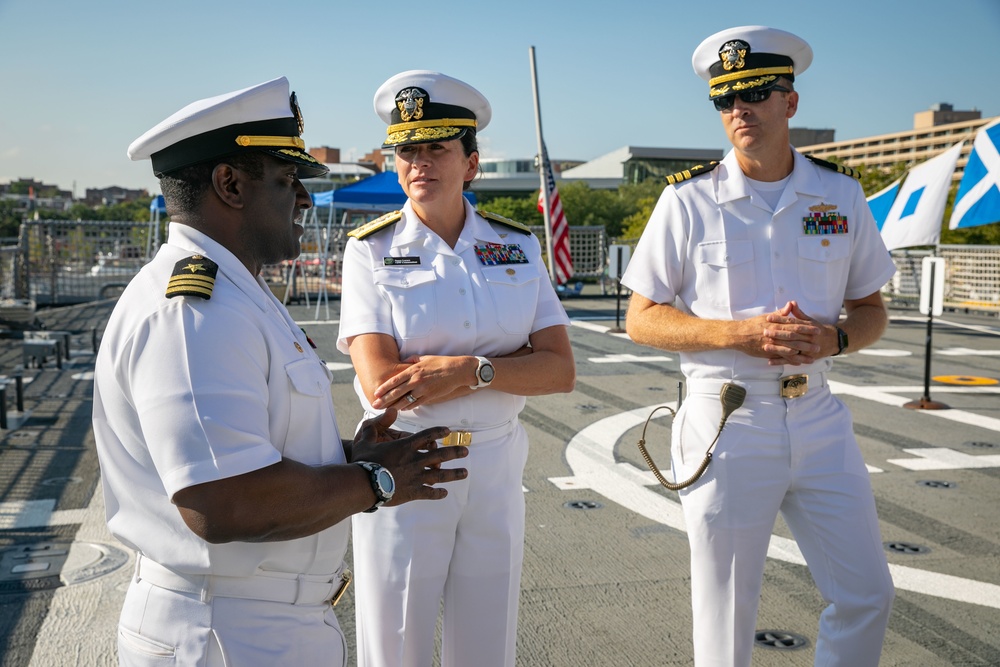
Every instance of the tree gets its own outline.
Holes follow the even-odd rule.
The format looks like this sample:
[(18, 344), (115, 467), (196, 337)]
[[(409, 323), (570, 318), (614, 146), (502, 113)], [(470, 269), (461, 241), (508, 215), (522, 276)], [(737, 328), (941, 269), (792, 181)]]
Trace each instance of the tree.
[(492, 212), (529, 226), (539, 226), (544, 224), (543, 216), (537, 209), (537, 192), (533, 197), (529, 198), (499, 197), (488, 200), (480, 205), (481, 210)]
[(623, 185), (619, 189), (623, 196), (629, 200), (633, 212), (622, 221), (621, 238), (630, 240), (637, 239), (641, 236), (657, 202), (667, 184), (665, 179), (649, 179), (637, 185)]
[[(42, 219), (61, 220), (91, 220), (148, 222), (151, 196), (137, 200), (119, 203), (109, 206), (91, 207), (81, 203), (73, 204), (68, 211), (39, 208), (32, 214)], [(20, 231), (20, 226), (25, 216), (24, 212), (17, 209), (14, 200), (0, 200), (0, 238), (18, 238)]]
[(118, 221), (145, 222), (149, 221), (149, 207), (152, 197), (146, 197), (131, 201), (122, 202), (107, 206), (92, 207), (82, 203), (73, 204), (68, 211), (39, 211), (39, 217), (56, 220), (95, 220)]
[(581, 181), (569, 182), (563, 181), (559, 188), (561, 201), (568, 223), (572, 226), (603, 226), (608, 236), (616, 237), (621, 234), (622, 222), (631, 212), (627, 203), (621, 196), (620, 191), (602, 190), (593, 189)]
[(8, 200), (0, 200), (0, 237), (7, 238), (17, 238), (23, 217), (22, 212), (18, 211), (15, 206), (15, 202)]
[[(559, 185), (560, 198), (569, 226), (603, 226), (609, 237), (614, 238), (624, 235), (631, 238), (632, 231), (626, 234), (625, 230), (635, 228), (639, 234), (665, 185), (664, 179), (652, 178), (638, 184), (624, 184), (613, 190), (592, 189), (583, 181), (562, 181)], [(483, 202), (481, 208), (530, 225), (544, 225), (543, 215), (537, 209), (538, 191), (529, 196), (520, 198), (500, 197)]]

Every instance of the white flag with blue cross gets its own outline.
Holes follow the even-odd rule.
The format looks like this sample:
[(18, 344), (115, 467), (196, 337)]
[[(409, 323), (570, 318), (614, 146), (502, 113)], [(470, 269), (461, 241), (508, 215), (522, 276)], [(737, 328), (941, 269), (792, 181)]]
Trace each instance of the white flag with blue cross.
[(883, 240), (888, 250), (915, 246), (936, 245), (939, 241), (944, 212), (956, 164), (964, 142), (959, 142), (941, 154), (920, 164), (909, 171), (880, 231)]
[(974, 141), (972, 151), (965, 167), (949, 223), (949, 230), (1000, 222), (1000, 149), (1000, 118), (980, 129)]

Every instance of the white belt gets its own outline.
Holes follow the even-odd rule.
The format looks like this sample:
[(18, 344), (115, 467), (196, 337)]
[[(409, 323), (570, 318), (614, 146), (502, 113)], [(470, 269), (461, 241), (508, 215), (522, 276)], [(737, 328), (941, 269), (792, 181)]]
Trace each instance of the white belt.
[[(444, 446), (467, 446), (475, 442), (481, 443), (500, 438), (512, 432), (518, 424), (518, 420), (515, 418), (505, 423), (491, 428), (471, 430), (458, 430), (452, 429), (449, 435), (438, 441)], [(391, 427), (403, 431), (413, 433), (423, 430), (429, 427), (414, 424), (405, 421), (397, 420)]]
[(816, 390), (827, 385), (826, 373), (821, 373), (789, 375), (775, 380), (733, 380), (692, 378), (686, 379), (686, 394), (713, 394), (718, 395), (724, 385), (731, 382), (741, 386), (746, 389), (748, 395), (753, 395), (789, 398), (796, 398), (804, 395), (810, 390)]
[(199, 575), (178, 573), (139, 554), (136, 560), (135, 580), (144, 580), (158, 587), (179, 592), (201, 595), (203, 600), (214, 596), (267, 601), (301, 605), (337, 604), (349, 586), (352, 576), (350, 571), (342, 566), (338, 572), (332, 575), (310, 575), (286, 573), (272, 573), (248, 577), (234, 577), (214, 575)]

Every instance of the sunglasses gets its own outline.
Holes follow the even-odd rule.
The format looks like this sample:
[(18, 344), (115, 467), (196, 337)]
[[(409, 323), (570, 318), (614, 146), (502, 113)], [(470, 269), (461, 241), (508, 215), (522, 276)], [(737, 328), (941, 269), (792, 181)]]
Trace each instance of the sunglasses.
[(731, 109), (733, 107), (737, 94), (743, 103), (758, 103), (766, 101), (770, 96), (772, 91), (791, 92), (791, 90), (781, 86), (774, 86), (770, 88), (750, 90), (715, 98), (712, 100), (717, 111), (723, 111)]

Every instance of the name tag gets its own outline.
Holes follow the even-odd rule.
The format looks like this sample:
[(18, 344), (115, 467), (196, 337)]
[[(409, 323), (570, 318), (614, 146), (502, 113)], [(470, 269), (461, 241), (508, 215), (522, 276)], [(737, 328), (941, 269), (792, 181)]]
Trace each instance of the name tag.
[(383, 262), (385, 266), (408, 266), (419, 265), (421, 264), (420, 257), (384, 257)]

